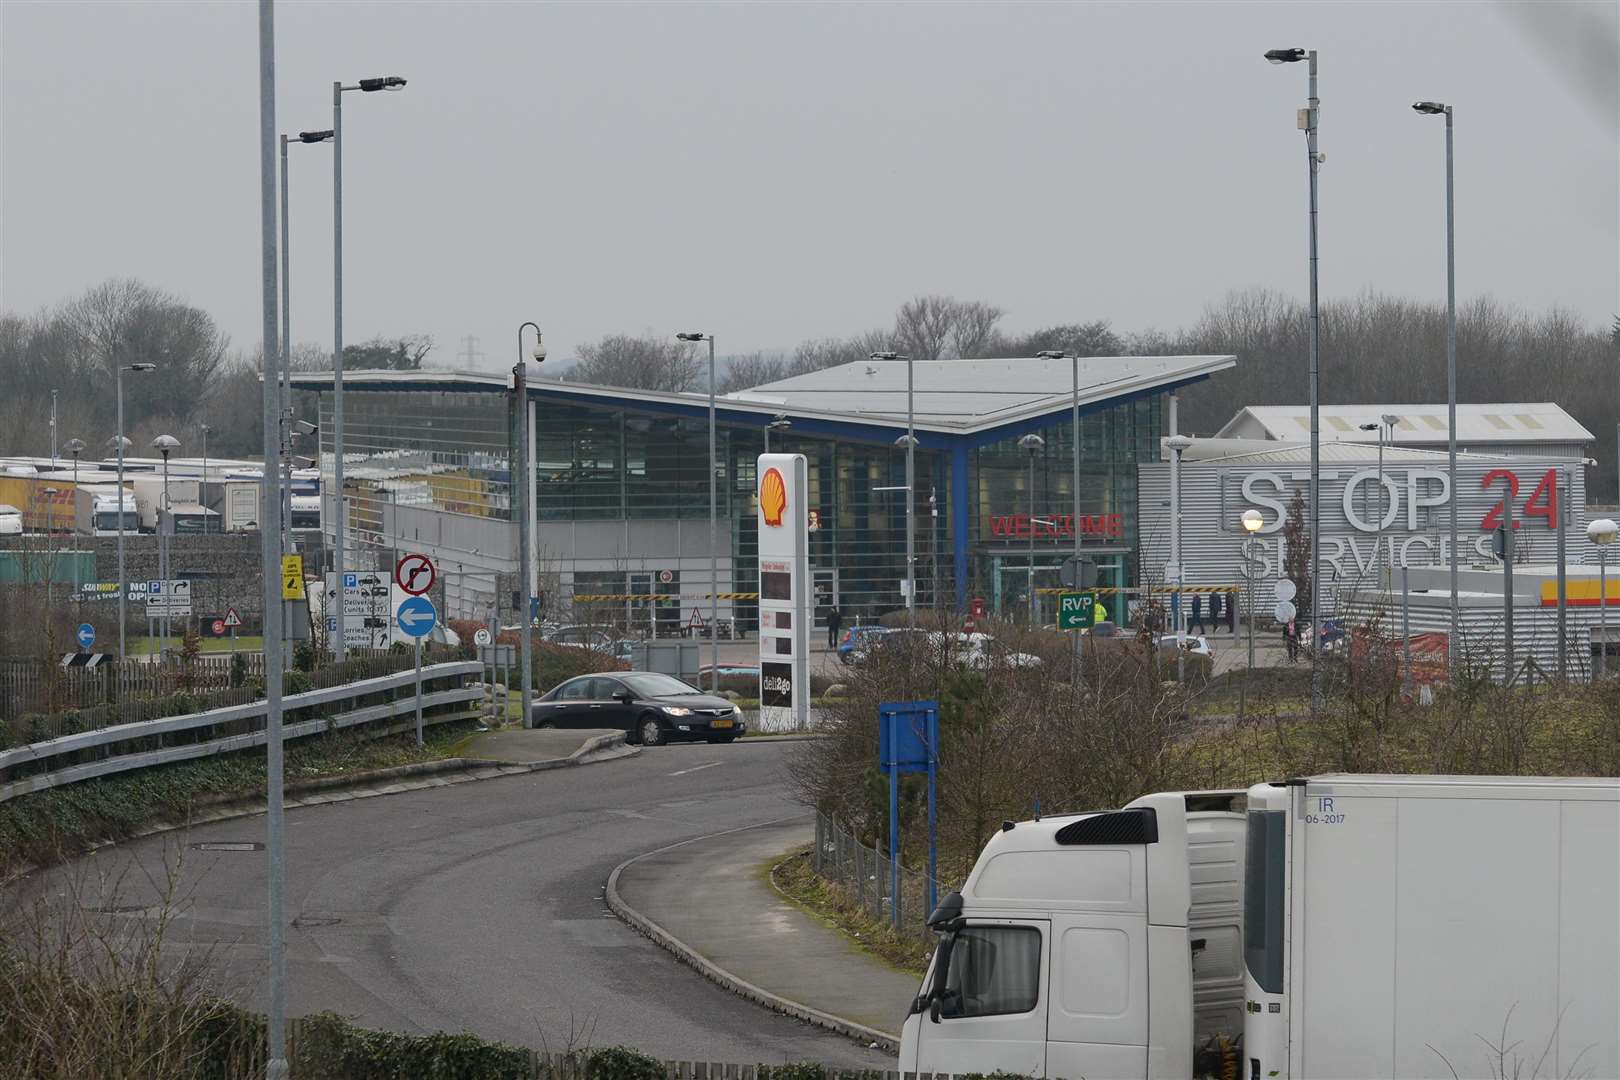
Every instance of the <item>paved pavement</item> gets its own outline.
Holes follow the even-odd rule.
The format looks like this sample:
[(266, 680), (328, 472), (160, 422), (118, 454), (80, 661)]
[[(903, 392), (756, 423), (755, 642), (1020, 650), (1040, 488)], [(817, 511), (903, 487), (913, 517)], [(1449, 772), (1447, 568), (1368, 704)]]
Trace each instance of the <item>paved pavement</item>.
[[(803, 812), (790, 796), (781, 768), (798, 743), (742, 741), (728, 746), (691, 745), (655, 748), (614, 761), (288, 810), (286, 819), (289, 995), (293, 1015), (333, 1009), (367, 1026), (409, 1032), (464, 1031), (553, 1052), (573, 1040), (599, 1046), (626, 1044), (664, 1058), (745, 1063), (816, 1060), (844, 1067), (883, 1068), (893, 1059), (799, 1021), (767, 1011), (717, 987), (612, 916), (602, 898), (607, 875), (625, 859), (685, 839)], [(170, 940), (212, 949), (219, 990), (263, 1009), (265, 857), (262, 851), (233, 849), (265, 838), (262, 816), (117, 845), (20, 886), (24, 893), (61, 892), (76, 878), (85, 904), (117, 911), (116, 919), (150, 918), (168, 861), (178, 860), (179, 917), (169, 927)]]
[(461, 756), (468, 759), (509, 763), (530, 764), (564, 759), (582, 747), (585, 742), (597, 736), (622, 733), (622, 729), (534, 729), (508, 728), (479, 734), (462, 749)]
[(918, 990), (918, 977), (898, 970), (853, 946), (844, 936), (809, 917), (781, 897), (758, 871), (764, 862), (814, 842), (813, 819), (800, 817), (787, 822), (691, 842), (633, 861), (619, 874), (618, 893), (626, 904), (732, 975), (772, 994), (897, 1037), (907, 1009)]

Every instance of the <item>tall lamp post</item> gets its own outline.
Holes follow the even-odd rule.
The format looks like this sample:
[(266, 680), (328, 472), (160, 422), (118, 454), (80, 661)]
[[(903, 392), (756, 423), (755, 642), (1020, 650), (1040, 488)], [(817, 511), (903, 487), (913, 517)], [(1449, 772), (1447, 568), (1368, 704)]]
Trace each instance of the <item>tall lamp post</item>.
[(778, 413), (764, 427), (764, 453), (770, 453), (770, 431), (785, 431), (791, 427), (792, 422), (785, 415)]
[(1620, 530), (1613, 519), (1602, 518), (1591, 521), (1587, 528), (1588, 539), (1598, 548), (1600, 569), (1600, 587), (1598, 600), (1601, 639), (1596, 668), (1596, 677), (1601, 679), (1606, 677), (1606, 656), (1608, 649), (1606, 561), (1607, 550), (1615, 541)]
[(1450, 540), (1449, 571), (1450, 597), (1450, 638), (1448, 658), (1454, 674), (1460, 628), (1458, 543), (1457, 442), (1456, 407), (1457, 403), (1455, 265), (1453, 134), (1453, 110), (1450, 105), (1422, 100), (1413, 105), (1414, 111), (1426, 115), (1443, 115), (1445, 119), (1446, 168), (1447, 321), (1448, 461), (1449, 522)]
[(162, 512), (159, 516), (159, 576), (163, 584), (160, 658), (167, 652), (170, 633), (170, 607), (172, 600), (169, 579), (169, 537), (173, 529), (173, 520), (169, 489), (169, 478), (168, 467), (170, 454), (181, 444), (171, 435), (158, 435), (152, 442), (152, 447), (160, 452), (163, 460)]
[[(201, 423), (200, 430), (202, 445), (202, 469), (198, 492), (199, 496), (198, 501), (206, 511), (208, 507), (206, 487), (208, 482), (208, 455), (207, 446), (209, 434), (214, 430), (212, 426), (206, 423)], [(203, 514), (203, 528), (205, 532), (210, 531), (207, 514)]]
[[(1255, 664), (1254, 616), (1254, 578), (1253, 567), (1246, 550), (1245, 555), (1245, 574), (1247, 581), (1247, 608), (1245, 621), (1247, 625), (1247, 658), (1248, 668), (1252, 669)], [(1263, 517), (1259, 511), (1251, 509), (1241, 515), (1240, 521), (1243, 528), (1251, 539), (1264, 527)]]
[[(1037, 358), (1057, 360), (1067, 358), (1071, 360), (1072, 382), (1072, 475), (1071, 482), (1073, 506), (1072, 515), (1073, 554), (1077, 587), (1082, 584), (1080, 576), (1082, 536), (1081, 531), (1081, 497), (1080, 488), (1081, 428), (1078, 355), (1059, 350), (1048, 350), (1036, 353)], [(1081, 637), (1076, 635), (1075, 641), (1077, 648)]]
[[(341, 94), (346, 91), (374, 92), (403, 90), (407, 80), (394, 76), (362, 79), (352, 85), (345, 85), (340, 81), (333, 82), (333, 215), (334, 237), (333, 264), (334, 298), (334, 344), (333, 348), (334, 382), (332, 425), (333, 429), (333, 474), (335, 517), (333, 555), (333, 571), (341, 592), (344, 571), (345, 531), (343, 374), (342, 249)], [(345, 614), (340, 601), (335, 612), (335, 632), (332, 646), (334, 659), (341, 661), (344, 655)]]
[(1185, 651), (1183, 639), (1184, 607), (1181, 586), (1185, 576), (1181, 555), (1180, 479), (1183, 452), (1192, 445), (1193, 440), (1186, 435), (1176, 434), (1166, 439), (1166, 445), (1172, 452), (1171, 501), (1172, 528), (1171, 533), (1171, 561), (1177, 574), (1172, 596), (1174, 612), (1174, 629), (1177, 652), (1178, 684), (1184, 682), (1185, 670)]
[(279, 490), (277, 498), (280, 514), (283, 551), (290, 551), (291, 487), (291, 465), (287, 424), (290, 414), (290, 232), (288, 146), (295, 141), (299, 144), (315, 144), (334, 139), (334, 130), (300, 132), (295, 140), (284, 134), (279, 136), (280, 158), (280, 233), (281, 287), (280, 291), (281, 345), (276, 378), (279, 424), (278, 443), (282, 451), (277, 466)]
[(1034, 537), (1037, 519), (1035, 497), (1035, 465), (1037, 455), (1046, 442), (1039, 434), (1031, 433), (1020, 438), (1018, 445), (1028, 452), (1028, 496), (1030, 527), (1028, 567), (1028, 626), (1032, 629), (1036, 626), (1037, 608), (1035, 581), (1035, 550)]
[(148, 373), (156, 370), (156, 363), (145, 362), (117, 366), (115, 370), (115, 388), (117, 419), (117, 430), (116, 434), (118, 495), (117, 526), (119, 655), (121, 663), (127, 656), (125, 634), (125, 609), (127, 592), (124, 538), (125, 524), (124, 455), (129, 442), (123, 435), (123, 375), (126, 371), (134, 373)]
[(870, 359), (884, 361), (905, 361), (907, 371), (907, 430), (903, 445), (906, 449), (906, 571), (907, 575), (906, 606), (909, 627), (915, 627), (915, 456), (916, 441), (914, 426), (914, 370), (912, 357), (892, 351), (879, 351), (870, 354)]
[[(78, 536), (77, 508), (79, 499), (78, 478), (78, 467), (80, 454), (87, 448), (82, 439), (75, 438), (68, 441), (64, 447), (73, 457), (73, 499), (75, 508), (72, 526), (74, 538)], [(74, 594), (76, 602), (79, 597), (79, 588), (82, 583), (79, 572), (79, 559), (75, 554), (74, 563)], [(90, 533), (94, 535), (94, 504), (92, 499), (90, 505), (91, 526)], [(77, 542), (75, 538), (75, 550), (77, 550)]]
[[(537, 337), (531, 356), (537, 364), (543, 363), (547, 356), (541, 329), (535, 322), (526, 321), (518, 327), (518, 361), (513, 370), (516, 420), (518, 427), (518, 458), (511, 471), (516, 483), (514, 510), (519, 516), (519, 546), (521, 601), (524, 610), (520, 611), (521, 675), (521, 728), (532, 727), (532, 630), (534, 619), (530, 609), (531, 599), (535, 596), (531, 522), (535, 491), (534, 473), (529, 463), (529, 408), (525, 363), (522, 345), (524, 328), (533, 328)], [(392, 516), (397, 524), (397, 497), (391, 490)]]
[(1311, 642), (1311, 715), (1314, 720), (1319, 711), (1321, 699), (1319, 622), (1321, 602), (1320, 459), (1319, 396), (1320, 322), (1318, 279), (1318, 174), (1323, 158), (1318, 149), (1319, 101), (1317, 90), (1317, 51), (1298, 48), (1267, 50), (1264, 58), (1275, 65), (1305, 60), (1308, 64), (1308, 106), (1299, 112), (1298, 125), (1306, 133), (1309, 187), (1309, 383), (1311, 556), (1310, 561), (1310, 607), (1307, 623)]
[(708, 342), (708, 436), (710, 586), (711, 611), (708, 629), (711, 656), (710, 693), (717, 692), (719, 672), (717, 627), (718, 613), (718, 591), (717, 466), (715, 345), (713, 333), (699, 332), (677, 333), (678, 340), (695, 343)]
[[(1390, 503), (1385, 485), (1384, 462), (1384, 450), (1386, 439), (1392, 441), (1394, 424), (1401, 418), (1391, 414), (1383, 414), (1377, 422), (1369, 422), (1358, 425), (1359, 430), (1377, 433), (1377, 476), (1379, 491), (1379, 506), (1375, 537), (1374, 567), (1376, 572), (1383, 562), (1382, 535)], [(1387, 572), (1380, 574), (1380, 588), (1390, 588)]]

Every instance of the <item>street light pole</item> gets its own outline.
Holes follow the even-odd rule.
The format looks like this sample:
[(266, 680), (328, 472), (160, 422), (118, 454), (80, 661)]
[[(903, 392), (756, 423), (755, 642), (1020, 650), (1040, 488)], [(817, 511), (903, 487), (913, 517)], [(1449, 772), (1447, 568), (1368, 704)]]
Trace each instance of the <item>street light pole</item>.
[(1458, 532), (1457, 453), (1457, 398), (1455, 268), (1453, 126), (1453, 107), (1445, 104), (1425, 101), (1414, 103), (1413, 110), (1426, 115), (1443, 115), (1445, 119), (1446, 173), (1447, 331), (1448, 451), (1449, 528), (1450, 534), (1449, 574), (1450, 594), (1450, 640), (1448, 644), (1448, 662), (1454, 677), (1460, 627)]
[(695, 332), (677, 333), (678, 340), (689, 342), (708, 342), (708, 435), (710, 587), (711, 611), (708, 629), (711, 656), (710, 693), (718, 692), (718, 643), (717, 632), (718, 610), (718, 582), (717, 475), (716, 399), (715, 346), (713, 333)]
[[(521, 602), (520, 621), (521, 669), (521, 708), (520, 727), (526, 729), (532, 726), (532, 633), (534, 617), (530, 610), (531, 598), (535, 596), (532, 557), (531, 504), (536, 495), (534, 473), (529, 464), (529, 408), (525, 362), (522, 345), (524, 328), (533, 328), (537, 338), (532, 354), (535, 363), (543, 363), (546, 357), (542, 331), (536, 322), (526, 321), (518, 327), (518, 360), (513, 370), (515, 417), (518, 428), (518, 454), (511, 470), (517, 498), (510, 500), (519, 519), (519, 547)], [(397, 497), (391, 492), (392, 515), (397, 523)]]
[(1307, 624), (1311, 643), (1311, 718), (1315, 719), (1321, 707), (1320, 635), (1319, 631), (1322, 584), (1319, 571), (1321, 558), (1319, 385), (1320, 323), (1318, 276), (1318, 175), (1322, 157), (1318, 149), (1319, 103), (1317, 84), (1317, 50), (1290, 48), (1269, 50), (1264, 57), (1274, 64), (1308, 61), (1308, 105), (1299, 118), (1306, 135), (1309, 181), (1309, 384), (1311, 553), (1310, 558), (1310, 601)]
[[(77, 509), (79, 504), (78, 470), (79, 458), (86, 445), (81, 439), (75, 438), (68, 441), (64, 448), (73, 456), (73, 492), (74, 512), (72, 520), (72, 533), (75, 539), (75, 552), (77, 552), (77, 539), (79, 534)], [(81, 580), (79, 568), (79, 559), (75, 554), (74, 563), (74, 593), (75, 601), (79, 601)], [(91, 523), (90, 534), (94, 536), (94, 503), (93, 498), (90, 503), (90, 515)]]
[(179, 446), (178, 440), (168, 435), (159, 435), (152, 441), (152, 447), (160, 452), (163, 462), (162, 510), (158, 517), (159, 573), (163, 590), (161, 602), (161, 644), (159, 654), (160, 660), (166, 654), (169, 642), (171, 621), (170, 610), (173, 594), (170, 588), (169, 575), (169, 537), (173, 527), (172, 506), (169, 491), (169, 459), (171, 452)]
[(1190, 437), (1177, 433), (1167, 439), (1166, 444), (1172, 452), (1171, 503), (1172, 527), (1171, 531), (1172, 563), (1176, 571), (1175, 590), (1173, 594), (1175, 642), (1176, 640), (1178, 684), (1184, 683), (1185, 673), (1185, 649), (1183, 640), (1184, 600), (1181, 590), (1185, 575), (1181, 562), (1181, 530), (1180, 485), (1182, 454), (1194, 442)]
[(1044, 439), (1038, 434), (1030, 433), (1021, 438), (1018, 445), (1029, 452), (1028, 467), (1029, 538), (1028, 573), (1028, 611), (1027, 624), (1030, 629), (1035, 629), (1037, 616), (1037, 604), (1035, 584), (1035, 533), (1037, 518), (1035, 496), (1035, 463), (1036, 455), (1044, 445)]
[[(1245, 573), (1248, 594), (1246, 618), (1247, 628), (1247, 666), (1251, 671), (1255, 664), (1254, 620), (1254, 573), (1250, 553), (1245, 550)], [(1259, 511), (1251, 509), (1244, 512), (1240, 517), (1241, 524), (1251, 540), (1264, 526), (1263, 517)]]
[[(290, 237), (288, 146), (293, 140), (284, 134), (280, 136), (281, 262), (281, 351), (277, 376), (280, 456), (278, 463), (279, 487), (278, 501), (283, 551), (291, 550), (290, 528), (292, 479), (291, 442), (289, 433), (291, 360), (290, 329)], [(295, 141), (301, 144), (316, 144), (334, 139), (334, 130), (300, 132)]]
[[(333, 569), (340, 596), (343, 582), (346, 522), (344, 484), (343, 336), (342, 295), (342, 239), (341, 94), (346, 91), (372, 92), (403, 89), (407, 80), (394, 76), (358, 80), (357, 84), (345, 86), (340, 80), (333, 83), (333, 128), (331, 132), (333, 147), (334, 251), (333, 255), (334, 311), (333, 473), (335, 517), (333, 556)], [(345, 617), (343, 604), (339, 601), (335, 615), (335, 633), (332, 647), (334, 659), (341, 661), (344, 655)]]
[(277, 392), (268, 380), (269, 366), (278, 354), (275, 147), (275, 102), (273, 0), (259, 1), (261, 284), (262, 349), (267, 375), (262, 391), (262, 436), (264, 468), (260, 515), (263, 598), (264, 664), (267, 801), (266, 805), (268, 1006), (267, 1011), (267, 1080), (286, 1080), (289, 1074), (285, 1033), (286, 1005), (286, 963), (283, 909), (285, 890), (285, 866), (283, 845), (282, 612), (279, 590), (280, 535), (271, 527), (271, 516), (276, 510), (271, 473), (277, 450)]
[(905, 361), (907, 373), (907, 430), (904, 440), (906, 452), (906, 606), (908, 627), (915, 628), (915, 455), (916, 440), (914, 426), (914, 376), (913, 361), (910, 355), (903, 355), (893, 351), (880, 351), (869, 354), (871, 359), (885, 361)]
[(123, 373), (127, 371), (141, 373), (153, 372), (157, 366), (153, 363), (135, 363), (127, 365), (118, 365), (115, 369), (115, 388), (117, 423), (116, 443), (117, 451), (117, 542), (118, 588), (119, 656), (121, 663), (127, 656), (125, 629), (126, 614), (125, 609), (127, 591), (124, 542), (125, 522), (124, 455), (126, 440), (123, 433)]

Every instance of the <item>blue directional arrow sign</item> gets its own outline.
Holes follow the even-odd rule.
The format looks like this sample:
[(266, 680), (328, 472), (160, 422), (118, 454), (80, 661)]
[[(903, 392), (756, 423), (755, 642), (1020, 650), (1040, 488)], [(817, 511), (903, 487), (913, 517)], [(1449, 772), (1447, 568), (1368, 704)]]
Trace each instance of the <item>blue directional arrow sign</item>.
[(433, 629), (436, 623), (437, 615), (432, 602), (425, 597), (415, 596), (402, 601), (396, 612), (396, 619), (402, 632), (409, 636), (418, 638), (427, 636)]
[(79, 625), (76, 636), (80, 647), (84, 649), (88, 649), (94, 644), (95, 638), (95, 631), (93, 626), (87, 622)]

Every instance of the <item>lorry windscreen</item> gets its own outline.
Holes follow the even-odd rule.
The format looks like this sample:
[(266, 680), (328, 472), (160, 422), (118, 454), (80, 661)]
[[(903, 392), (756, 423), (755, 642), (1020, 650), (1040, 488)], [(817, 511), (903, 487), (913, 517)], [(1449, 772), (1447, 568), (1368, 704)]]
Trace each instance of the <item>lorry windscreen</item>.
[(1248, 811), (1247, 828), (1244, 899), (1244, 946), (1246, 965), (1255, 982), (1267, 993), (1280, 994), (1283, 989), (1283, 913), (1285, 854), (1285, 811)]

